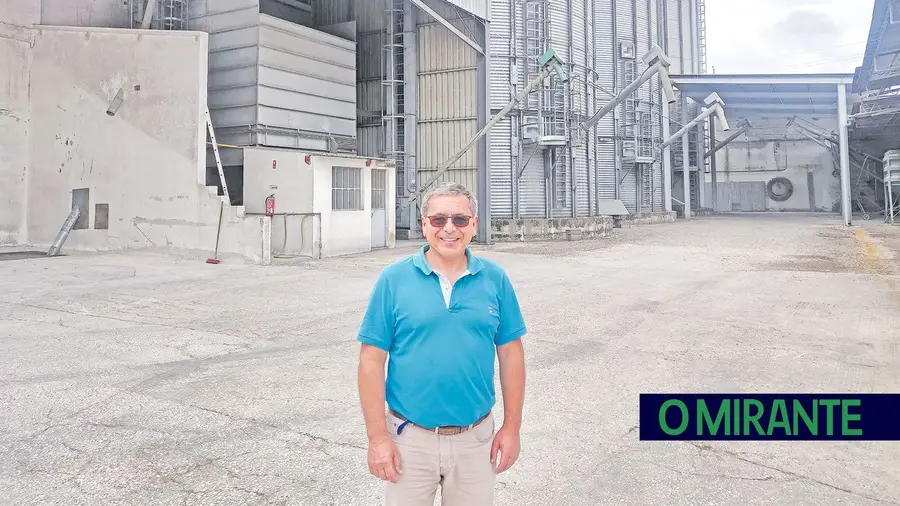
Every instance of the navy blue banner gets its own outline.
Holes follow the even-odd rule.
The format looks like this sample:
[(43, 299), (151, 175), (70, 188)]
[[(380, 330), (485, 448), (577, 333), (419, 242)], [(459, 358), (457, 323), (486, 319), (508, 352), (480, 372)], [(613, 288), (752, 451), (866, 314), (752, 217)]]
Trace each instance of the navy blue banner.
[(639, 439), (650, 441), (671, 440), (807, 440), (900, 441), (900, 394), (759, 394), (640, 394)]

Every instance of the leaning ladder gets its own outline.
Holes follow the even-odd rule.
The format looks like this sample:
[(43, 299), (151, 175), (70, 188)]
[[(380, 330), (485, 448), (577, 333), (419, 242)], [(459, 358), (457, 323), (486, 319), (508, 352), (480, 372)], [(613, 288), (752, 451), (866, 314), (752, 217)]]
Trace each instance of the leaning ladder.
[(213, 127), (208, 106), (204, 106), (205, 119), (213, 150), (217, 168), (225, 199), (231, 206), (232, 202), (228, 191), (223, 168)]

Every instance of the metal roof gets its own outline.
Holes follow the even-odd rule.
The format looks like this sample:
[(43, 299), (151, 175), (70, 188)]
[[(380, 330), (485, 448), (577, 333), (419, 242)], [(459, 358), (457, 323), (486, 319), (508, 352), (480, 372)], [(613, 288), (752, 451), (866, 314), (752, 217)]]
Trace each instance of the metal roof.
[(490, 0), (443, 0), (481, 19), (490, 21)]
[(724, 102), (726, 116), (733, 114), (734, 117), (811, 115), (816, 116), (836, 116), (838, 103), (837, 85), (850, 85), (853, 81), (853, 74), (704, 74), (700, 75), (672, 75), (673, 86), (694, 101), (701, 103), (714, 91)]

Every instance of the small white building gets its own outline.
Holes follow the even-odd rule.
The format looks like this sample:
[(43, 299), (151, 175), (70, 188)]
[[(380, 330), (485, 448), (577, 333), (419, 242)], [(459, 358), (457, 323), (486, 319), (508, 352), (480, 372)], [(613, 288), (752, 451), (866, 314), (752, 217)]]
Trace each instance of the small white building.
[(266, 215), (268, 197), (274, 199), (274, 208), (271, 212), (271, 231), (262, 235), (270, 238), (272, 258), (302, 256), (316, 258), (371, 251), (380, 248), (392, 248), (395, 244), (396, 171), (392, 162), (381, 159), (331, 153), (308, 152), (290, 149), (253, 146), (243, 148), (243, 205), (247, 215)]

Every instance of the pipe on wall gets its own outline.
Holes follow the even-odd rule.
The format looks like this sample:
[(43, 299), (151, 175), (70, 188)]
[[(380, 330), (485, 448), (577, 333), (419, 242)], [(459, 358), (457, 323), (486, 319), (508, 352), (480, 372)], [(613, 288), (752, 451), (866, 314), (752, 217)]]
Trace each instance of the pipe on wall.
[[(567, 171), (570, 183), (571, 205), (571, 217), (577, 217), (577, 180), (575, 166), (575, 151), (571, 143), (571, 136), (567, 147), (568, 155), (568, 167)], [(575, 68), (574, 59), (573, 30), (573, 0), (567, 0), (567, 18), (568, 58), (569, 75), (572, 75)], [(574, 113), (574, 103), (572, 95), (572, 91), (575, 81), (574, 79), (570, 79), (566, 86), (566, 101), (568, 109), (566, 116), (566, 124), (569, 125), (569, 119)]]
[[(590, 109), (590, 99), (591, 93), (588, 82), (590, 72), (593, 67), (589, 62), (593, 57), (593, 40), (592, 31), (589, 30), (588, 20), (593, 12), (593, 4), (588, 0), (584, 0), (584, 13), (585, 53), (584, 62), (585, 66), (584, 99), (584, 112), (586, 116)], [(585, 135), (585, 151), (587, 186), (587, 216), (593, 216), (592, 176), (594, 163), (591, 156), (591, 135)]]
[[(617, 13), (618, 9), (618, 0), (612, 0), (612, 40), (614, 93), (618, 95), (621, 90), (619, 80), (619, 74), (618, 31)], [(613, 117), (614, 172), (615, 178), (614, 184), (615, 200), (621, 200), (619, 181), (621, 170), (621, 151), (619, 129), (620, 122), (617, 114), (614, 110)]]

